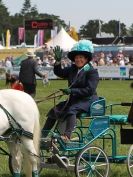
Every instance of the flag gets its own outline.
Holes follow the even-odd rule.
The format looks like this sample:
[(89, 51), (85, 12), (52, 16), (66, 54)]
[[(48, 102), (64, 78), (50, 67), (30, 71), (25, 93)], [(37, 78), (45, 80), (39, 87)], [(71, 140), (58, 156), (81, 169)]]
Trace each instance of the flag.
[(57, 35), (58, 27), (56, 26), (55, 25), (54, 29), (51, 30), (51, 38), (53, 38)]
[(44, 30), (38, 30), (37, 34), (34, 36), (34, 44), (36, 47), (41, 46), (44, 44)]
[(51, 39), (55, 37), (55, 32), (53, 28), (51, 31)]
[(44, 30), (38, 30), (40, 31), (40, 35), (39, 38), (40, 36), (39, 46), (42, 46), (44, 43)]
[(37, 34), (35, 34), (34, 39), (34, 47), (37, 47), (38, 46), (37, 41)]
[(74, 40), (78, 41), (78, 33), (76, 31), (75, 27), (71, 27), (68, 32), (68, 33)]
[(18, 30), (18, 40), (20, 41), (24, 41), (25, 35), (25, 31), (24, 27), (19, 27)]
[(121, 36), (121, 24), (119, 20), (118, 23), (118, 36)]
[(10, 46), (10, 42), (11, 36), (9, 28), (6, 32), (6, 48), (9, 48)]

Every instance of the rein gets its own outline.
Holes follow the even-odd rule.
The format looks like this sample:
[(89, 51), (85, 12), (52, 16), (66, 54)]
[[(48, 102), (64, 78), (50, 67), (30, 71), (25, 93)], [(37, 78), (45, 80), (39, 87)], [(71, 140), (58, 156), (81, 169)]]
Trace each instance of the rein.
[(60, 93), (63, 92), (59, 90), (41, 99), (38, 99), (34, 101), (37, 103), (37, 104), (48, 100), (57, 98), (61, 98), (64, 94)]

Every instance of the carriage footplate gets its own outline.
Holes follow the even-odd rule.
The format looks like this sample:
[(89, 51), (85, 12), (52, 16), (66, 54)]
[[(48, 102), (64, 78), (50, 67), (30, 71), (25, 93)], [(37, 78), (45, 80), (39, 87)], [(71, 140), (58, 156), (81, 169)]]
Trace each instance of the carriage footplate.
[(72, 149), (75, 150), (73, 149), (78, 149), (84, 146), (84, 143), (77, 141), (76, 141), (72, 139), (71, 139), (67, 141), (63, 140), (62, 138), (58, 138), (58, 141), (61, 146), (65, 149), (67, 150), (70, 149), (68, 150)]
[(54, 162), (57, 162), (55, 163), (59, 166), (58, 167), (67, 169), (68, 166), (58, 154), (56, 154), (53, 156)]

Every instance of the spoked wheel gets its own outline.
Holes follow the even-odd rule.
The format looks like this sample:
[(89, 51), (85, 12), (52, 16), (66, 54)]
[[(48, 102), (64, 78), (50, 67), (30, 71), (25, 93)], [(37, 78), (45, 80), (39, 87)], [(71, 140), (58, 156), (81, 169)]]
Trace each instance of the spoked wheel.
[(100, 148), (95, 146), (86, 146), (79, 154), (76, 160), (75, 170), (76, 176), (77, 177), (107, 177), (109, 173), (109, 161), (107, 156), (104, 151)]
[(131, 145), (128, 153), (127, 164), (127, 166), (130, 176), (133, 177), (133, 145)]

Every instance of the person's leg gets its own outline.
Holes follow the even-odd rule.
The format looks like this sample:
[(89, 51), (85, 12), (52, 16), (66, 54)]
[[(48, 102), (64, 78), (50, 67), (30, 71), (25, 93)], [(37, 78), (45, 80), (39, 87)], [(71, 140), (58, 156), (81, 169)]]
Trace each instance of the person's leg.
[(48, 117), (46, 121), (42, 130), (51, 130), (53, 127), (56, 121), (56, 119), (52, 119), (51, 117)]
[(32, 96), (34, 98), (36, 94), (36, 84), (31, 84), (23, 83), (24, 91), (25, 92)]
[(63, 115), (62, 117), (63, 112), (61, 112), (62, 109), (65, 103), (66, 102), (61, 102), (57, 105), (55, 105), (57, 106), (53, 108), (48, 112), (47, 117), (48, 117), (45, 123), (43, 128), (42, 129), (42, 137), (46, 137), (48, 134), (50, 129), (51, 130), (53, 128), (57, 120), (62, 119), (63, 119)]
[(66, 118), (67, 120), (66, 127), (66, 131), (65, 129), (64, 135), (65, 135), (70, 139), (72, 132), (73, 131), (75, 126), (76, 126), (76, 115), (71, 115)]

